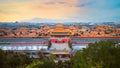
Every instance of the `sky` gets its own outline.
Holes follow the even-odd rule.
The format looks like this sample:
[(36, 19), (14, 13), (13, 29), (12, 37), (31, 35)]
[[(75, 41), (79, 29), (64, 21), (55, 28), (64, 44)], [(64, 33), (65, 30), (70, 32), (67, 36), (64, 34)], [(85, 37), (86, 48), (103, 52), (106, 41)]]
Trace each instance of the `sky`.
[(38, 22), (42, 21), (43, 22), (47, 21), (47, 22), (51, 21), (62, 22), (80, 22), (120, 22), (120, 0), (0, 0), (0, 22), (13, 22), (17, 21), (24, 22), (22, 21), (31, 22)]

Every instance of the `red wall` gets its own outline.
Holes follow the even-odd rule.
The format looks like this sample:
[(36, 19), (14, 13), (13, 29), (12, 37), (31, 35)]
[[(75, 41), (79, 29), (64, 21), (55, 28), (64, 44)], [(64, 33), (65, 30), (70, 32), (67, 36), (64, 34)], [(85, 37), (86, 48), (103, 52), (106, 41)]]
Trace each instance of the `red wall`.
[(68, 43), (68, 39), (64, 39), (60, 40), (56, 39), (51, 39), (51, 42), (56, 43)]

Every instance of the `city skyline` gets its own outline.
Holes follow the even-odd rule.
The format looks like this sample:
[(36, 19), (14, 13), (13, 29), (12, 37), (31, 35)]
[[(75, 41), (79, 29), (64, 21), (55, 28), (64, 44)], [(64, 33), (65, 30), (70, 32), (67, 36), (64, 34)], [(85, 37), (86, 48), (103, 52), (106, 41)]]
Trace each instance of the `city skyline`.
[(58, 22), (69, 22), (67, 21), (76, 22), (120, 22), (120, 13), (119, 15), (120, 9), (120, 2), (119, 0), (113, 1), (115, 0), (55, 0), (57, 1), (51, 0), (19, 0), (0, 0), (0, 22), (13, 22), (17, 21), (24, 22), (36, 22), (45, 21), (49, 22), (53, 21)]

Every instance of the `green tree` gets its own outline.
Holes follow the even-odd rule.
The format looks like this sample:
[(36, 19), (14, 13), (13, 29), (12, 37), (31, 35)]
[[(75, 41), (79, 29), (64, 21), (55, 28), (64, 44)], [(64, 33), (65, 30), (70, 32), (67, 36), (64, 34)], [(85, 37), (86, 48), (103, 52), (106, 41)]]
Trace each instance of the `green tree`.
[(109, 40), (105, 41), (101, 41), (93, 43), (90, 43), (87, 48), (83, 49), (84, 50), (79, 51), (75, 54), (76, 55), (72, 57), (73, 63), (73, 68), (120, 68), (119, 62), (120, 64), (120, 57), (119, 59), (120, 55), (120, 47), (119, 45), (115, 46), (117, 44), (113, 41)]
[(4, 52), (0, 49), (0, 68), (5, 68), (6, 66), (6, 61), (5, 63), (6, 59)]
[(50, 48), (52, 44), (51, 45), (51, 41), (49, 41), (48, 44), (48, 50)]
[(69, 39), (68, 44), (70, 49), (71, 48), (72, 50), (72, 43)]
[(85, 58), (82, 51), (77, 51), (75, 55), (71, 57), (71, 61), (73, 62), (73, 68), (87, 68), (86, 59), (85, 60), (86, 56)]

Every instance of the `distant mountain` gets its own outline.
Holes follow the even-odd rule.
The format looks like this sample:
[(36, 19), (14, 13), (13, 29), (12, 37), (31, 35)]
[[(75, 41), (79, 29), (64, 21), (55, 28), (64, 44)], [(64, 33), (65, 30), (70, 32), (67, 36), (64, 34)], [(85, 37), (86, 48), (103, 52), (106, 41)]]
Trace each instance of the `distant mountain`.
[(115, 24), (120, 24), (120, 22), (103, 22), (103, 24), (107, 24), (109, 25), (112, 24), (110, 25)]
[(71, 23), (75, 22), (74, 23), (79, 21), (71, 19), (53, 19), (41, 18), (32, 18), (34, 19), (30, 19), (22, 21), (23, 22), (28, 22), (41, 23), (70, 23), (73, 22)]

